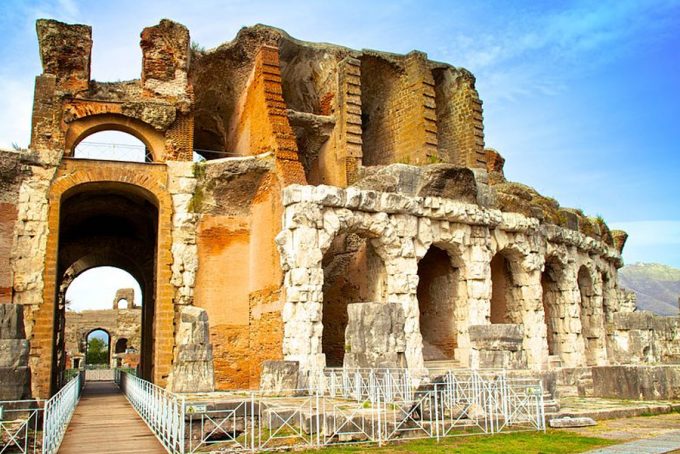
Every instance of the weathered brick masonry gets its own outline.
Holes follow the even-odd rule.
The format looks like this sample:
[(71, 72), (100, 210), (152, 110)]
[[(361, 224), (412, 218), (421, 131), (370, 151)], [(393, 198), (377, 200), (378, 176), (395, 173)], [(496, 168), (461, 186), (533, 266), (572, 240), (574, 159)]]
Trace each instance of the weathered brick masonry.
[[(279, 359), (297, 361), (303, 371), (318, 371), (328, 366), (407, 367), (419, 374), (434, 361), (457, 367), (509, 367), (542, 371), (556, 367), (575, 369), (624, 362), (627, 356), (638, 362), (675, 359), (675, 351), (659, 344), (678, 341), (674, 323), (636, 319), (616, 280), (626, 233), (610, 231), (605, 223), (504, 178), (502, 156), (484, 147), (483, 110), (473, 75), (465, 69), (431, 61), (420, 51), (400, 55), (299, 41), (274, 28), (260, 25), (242, 29), (234, 40), (209, 51), (191, 50), (188, 29), (167, 19), (141, 32), (142, 72), (139, 80), (105, 83), (90, 80), (91, 27), (40, 20), (37, 25), (43, 71), (36, 79), (30, 151), (1, 152), (0, 237), (0, 302), (22, 305), (30, 351), (33, 395), (47, 398), (58, 386), (57, 378), (66, 364), (64, 293), (71, 280), (92, 267), (108, 265), (125, 269), (139, 281), (143, 295), (140, 372), (144, 378), (177, 391), (257, 387), (262, 360)], [(78, 144), (92, 134), (109, 129), (135, 135), (146, 147), (147, 163), (84, 160), (75, 154)], [(664, 325), (663, 335), (652, 336), (649, 329)]]

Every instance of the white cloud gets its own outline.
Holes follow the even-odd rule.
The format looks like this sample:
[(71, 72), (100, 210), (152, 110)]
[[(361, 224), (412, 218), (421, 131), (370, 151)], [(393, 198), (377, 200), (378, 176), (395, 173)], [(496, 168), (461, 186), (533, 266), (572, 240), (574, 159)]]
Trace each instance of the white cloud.
[(116, 290), (123, 288), (133, 288), (135, 291), (135, 304), (141, 304), (141, 290), (139, 285), (135, 279), (128, 273), (117, 268), (109, 267), (99, 267), (87, 271), (78, 276), (71, 284), (68, 288), (66, 294), (66, 299), (71, 301), (69, 308), (74, 311), (80, 311), (88, 309), (111, 309)]

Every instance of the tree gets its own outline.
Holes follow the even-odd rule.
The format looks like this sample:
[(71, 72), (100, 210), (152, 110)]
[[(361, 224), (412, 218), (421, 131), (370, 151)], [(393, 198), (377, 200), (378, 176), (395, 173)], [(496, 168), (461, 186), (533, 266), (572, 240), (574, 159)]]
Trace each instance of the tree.
[(103, 340), (97, 337), (92, 336), (88, 341), (88, 344), (86, 356), (86, 364), (108, 364), (108, 344)]

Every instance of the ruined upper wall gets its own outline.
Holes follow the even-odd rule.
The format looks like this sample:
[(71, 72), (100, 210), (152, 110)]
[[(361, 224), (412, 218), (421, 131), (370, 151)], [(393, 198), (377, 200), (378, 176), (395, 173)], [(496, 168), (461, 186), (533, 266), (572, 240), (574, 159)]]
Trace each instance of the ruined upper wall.
[[(446, 162), (466, 167), (485, 167), (481, 100), (476, 92), (474, 77), (466, 70), (428, 60), (426, 54), (418, 52), (400, 55), (370, 50), (354, 50), (337, 45), (304, 42), (291, 37), (282, 30), (262, 25), (241, 29), (234, 40), (209, 51), (196, 50), (192, 56), (190, 75), (195, 94), (195, 148), (203, 150), (204, 157), (212, 158), (227, 154), (243, 155), (245, 151), (238, 147), (244, 110), (249, 109), (249, 87), (258, 83), (256, 68), (257, 56), (264, 47), (278, 49), (278, 61), (270, 64), (279, 66), (281, 102), (280, 107), (287, 110), (287, 118), (280, 127), (291, 127), (295, 135), (297, 150), (308, 183), (345, 186), (355, 181), (362, 166), (382, 165), (400, 162), (417, 165)], [(253, 154), (263, 150), (249, 150)]]
[(146, 145), (148, 153), (155, 161), (191, 159), (193, 142), (192, 92), (188, 82), (189, 48), (189, 32), (184, 26), (165, 19), (156, 26), (145, 28), (140, 36), (143, 56), (141, 80), (105, 83), (99, 83), (90, 79), (92, 36), (91, 27), (77, 24), (73, 25), (51, 20), (40, 19), (36, 23), (43, 73), (36, 78), (32, 125), (31, 148), (38, 153), (43, 162), (57, 164), (63, 156), (71, 156), (77, 144), (90, 134), (104, 130), (119, 130), (135, 136)]

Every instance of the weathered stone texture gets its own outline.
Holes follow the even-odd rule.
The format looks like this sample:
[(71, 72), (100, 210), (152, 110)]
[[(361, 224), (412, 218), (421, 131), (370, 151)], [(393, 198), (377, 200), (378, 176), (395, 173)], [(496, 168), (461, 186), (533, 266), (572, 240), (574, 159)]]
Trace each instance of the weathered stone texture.
[(671, 363), (676, 364), (680, 363), (680, 317), (665, 317), (643, 311), (614, 314), (608, 329), (608, 344), (610, 357), (615, 362), (625, 364)]
[(397, 304), (372, 303), (371, 302), (350, 304), (347, 308), (348, 314), (348, 320), (345, 337), (345, 351), (343, 368), (396, 368), (405, 366), (404, 316), (402, 307)]
[(175, 352), (172, 371), (168, 379), (168, 389), (174, 392), (210, 392), (215, 389), (213, 367), (212, 347), (209, 334), (208, 316), (205, 310), (191, 306), (184, 306), (179, 309), (180, 314), (179, 325), (177, 329), (175, 344)]
[(29, 342), (25, 338), (23, 307), (15, 304), (0, 304), (0, 401), (9, 400), (21, 400), (31, 398), (31, 374), (28, 365)]
[(90, 75), (90, 61), (92, 45), (92, 31), (90, 26), (82, 25), (69, 25), (53, 20), (39, 19), (36, 23), (40, 51), (44, 74), (50, 74), (56, 76), (57, 87), (60, 91), (75, 92), (88, 89)]
[(592, 369), (594, 392), (595, 397), (641, 400), (675, 400), (680, 399), (680, 366), (675, 365), (657, 366), (644, 366), (622, 365), (620, 366), (612, 366), (596, 367)]

